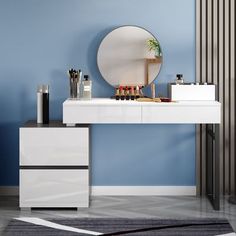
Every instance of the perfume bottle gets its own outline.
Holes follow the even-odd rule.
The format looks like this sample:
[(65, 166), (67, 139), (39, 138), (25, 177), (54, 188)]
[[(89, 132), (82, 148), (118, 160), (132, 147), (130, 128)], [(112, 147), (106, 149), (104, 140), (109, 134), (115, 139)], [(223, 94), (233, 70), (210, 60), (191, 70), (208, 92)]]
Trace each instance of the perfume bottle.
[(181, 74), (177, 74), (176, 77), (176, 84), (183, 84), (184, 82), (183, 75)]
[(90, 100), (92, 97), (92, 81), (90, 80), (88, 75), (84, 75), (84, 79), (82, 83), (83, 90), (83, 94), (82, 98), (86, 100)]

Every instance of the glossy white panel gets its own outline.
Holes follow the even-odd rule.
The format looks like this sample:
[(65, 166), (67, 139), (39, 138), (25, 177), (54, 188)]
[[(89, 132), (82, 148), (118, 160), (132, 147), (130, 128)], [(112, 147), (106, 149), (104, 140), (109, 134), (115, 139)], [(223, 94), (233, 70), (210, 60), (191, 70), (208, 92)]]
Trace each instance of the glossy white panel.
[(220, 123), (221, 103), (214, 101), (181, 101), (169, 103), (140, 102), (134, 101), (118, 101), (110, 99), (93, 99), (90, 101), (74, 101), (68, 100), (63, 103), (63, 123), (71, 124), (82, 123), (116, 123), (120, 124), (125, 123), (135, 123), (139, 124), (143, 123), (164, 124), (172, 123), (177, 124), (182, 124), (189, 123), (196, 124), (203, 123), (201, 124), (210, 123)]
[(89, 177), (88, 170), (20, 170), (20, 207), (88, 207), (89, 203)]
[(215, 101), (216, 98), (215, 95), (216, 90), (215, 85), (170, 85), (171, 87), (171, 99), (175, 101), (199, 101)]
[(63, 123), (84, 123), (88, 124), (93, 123), (141, 123), (141, 106), (135, 106), (123, 103), (119, 105), (117, 103), (113, 105), (106, 104), (102, 104), (96, 105), (89, 103), (85, 105), (79, 103), (66, 106), (65, 104), (63, 107)]
[(50, 165), (54, 166), (59, 165), (64, 165), (68, 166), (72, 165), (88, 165), (89, 161), (89, 128), (20, 128), (20, 165)]
[(142, 123), (157, 123), (180, 124), (201, 124), (220, 123), (220, 105), (218, 106), (193, 106), (179, 105), (177, 106), (171, 106), (173, 107), (165, 106), (147, 106), (143, 107), (142, 118)]

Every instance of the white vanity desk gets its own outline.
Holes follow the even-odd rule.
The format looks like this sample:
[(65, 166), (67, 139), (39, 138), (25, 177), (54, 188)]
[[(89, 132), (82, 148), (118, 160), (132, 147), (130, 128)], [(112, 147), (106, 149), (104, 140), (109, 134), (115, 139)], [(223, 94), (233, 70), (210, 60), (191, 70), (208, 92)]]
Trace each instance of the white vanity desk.
[(208, 149), (206, 150), (207, 156), (207, 163), (209, 163), (207, 173), (208, 177), (212, 183), (207, 194), (215, 210), (219, 209), (219, 150), (218, 139), (219, 125), (221, 121), (221, 104), (216, 101), (182, 101), (167, 103), (141, 102), (135, 101), (118, 101), (107, 98), (95, 98), (91, 100), (66, 100), (63, 104), (63, 123), (69, 126), (73, 126), (77, 124), (209, 124), (208, 140), (209, 142)]
[(216, 101), (182, 101), (167, 103), (141, 102), (133, 101), (118, 101), (107, 98), (96, 98), (91, 100), (66, 100), (63, 104), (63, 123), (68, 125), (68, 126), (76, 124), (219, 124), (221, 119), (221, 104)]

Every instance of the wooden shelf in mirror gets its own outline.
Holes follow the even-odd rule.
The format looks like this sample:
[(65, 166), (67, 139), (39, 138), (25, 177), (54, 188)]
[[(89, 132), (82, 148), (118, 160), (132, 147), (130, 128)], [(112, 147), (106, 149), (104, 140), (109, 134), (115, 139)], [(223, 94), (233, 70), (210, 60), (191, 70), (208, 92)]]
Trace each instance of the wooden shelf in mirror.
[(153, 64), (158, 63), (162, 63), (162, 58), (160, 55), (159, 57), (151, 58), (146, 58), (147, 65), (148, 64)]

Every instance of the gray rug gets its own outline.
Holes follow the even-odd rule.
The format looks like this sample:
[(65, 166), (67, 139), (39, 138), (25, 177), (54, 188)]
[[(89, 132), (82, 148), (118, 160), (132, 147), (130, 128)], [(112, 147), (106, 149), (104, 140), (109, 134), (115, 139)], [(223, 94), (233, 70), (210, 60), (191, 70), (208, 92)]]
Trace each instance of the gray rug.
[[(11, 236), (74, 236), (97, 235), (126, 235), (135, 236), (133, 235), (151, 236), (155, 235), (160, 236), (168, 236), (173, 235), (190, 236), (209, 236), (225, 234), (234, 232), (227, 220), (221, 219), (204, 219), (182, 220), (170, 220), (148, 219), (105, 219), (101, 218), (97, 219), (93, 218), (83, 219), (53, 219), (43, 220), (36, 218), (23, 219), (13, 219), (9, 224), (5, 230), (4, 235)], [(77, 230), (87, 230), (83, 232), (74, 232)], [(61, 230), (59, 227), (68, 227)], [(31, 223), (31, 219), (36, 222)]]

